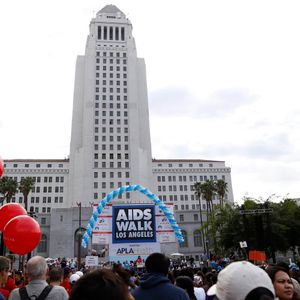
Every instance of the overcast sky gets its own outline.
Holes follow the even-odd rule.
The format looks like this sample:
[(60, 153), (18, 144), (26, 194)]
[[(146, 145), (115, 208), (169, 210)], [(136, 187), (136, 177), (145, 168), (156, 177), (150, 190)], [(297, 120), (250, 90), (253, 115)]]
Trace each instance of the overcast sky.
[(0, 56), (0, 156), (5, 159), (54, 158), (66, 158), (69, 153), (73, 94), (76, 56), (84, 54), (86, 39), (89, 32), (89, 22), (101, 8), (108, 4), (116, 4), (132, 22), (139, 57), (146, 58), (152, 145), (152, 156), (157, 159), (170, 158), (190, 158), (224, 160), (232, 170), (232, 182), (235, 201), (239, 203), (244, 195), (265, 199), (273, 194), (282, 197), (300, 197), (300, 45), (299, 38), (300, 22), (299, 13), (300, 1), (254, 0), (245, 1), (237, 0), (210, 0), (164, 1), (118, 0), (112, 3), (92, 0), (12, 0), (0, 2), (0, 35), (1, 39)]

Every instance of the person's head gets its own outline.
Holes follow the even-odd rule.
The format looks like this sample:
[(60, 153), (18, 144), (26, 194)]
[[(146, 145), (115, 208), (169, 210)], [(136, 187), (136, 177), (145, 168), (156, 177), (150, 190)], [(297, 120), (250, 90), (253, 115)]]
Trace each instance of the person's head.
[(81, 277), (75, 284), (71, 292), (69, 300), (95, 300), (99, 299), (99, 297), (103, 300), (126, 300), (133, 299), (130, 294), (127, 287), (121, 278), (111, 270), (107, 269), (99, 269), (86, 274)]
[(10, 260), (7, 258), (3, 256), (0, 256), (0, 283), (5, 284), (8, 278), (8, 273), (10, 266)]
[(286, 300), (291, 299), (293, 298), (294, 290), (293, 284), (288, 272), (286, 269), (278, 266), (276, 266), (269, 268), (268, 271), (267, 271), (272, 281), (275, 291), (277, 297), (281, 300)]
[(145, 266), (148, 273), (160, 273), (164, 275), (167, 275), (169, 270), (170, 262), (168, 258), (163, 254), (159, 253), (151, 253), (147, 258), (145, 262)]
[(65, 279), (69, 279), (72, 274), (72, 272), (71, 268), (67, 267), (66, 267), (64, 268), (63, 269), (63, 278)]
[(46, 280), (48, 270), (48, 266), (46, 261), (45, 258), (44, 258), (40, 256), (34, 256), (27, 262), (26, 269), (28, 276), (29, 281), (40, 279), (38, 280)]
[(273, 285), (268, 275), (265, 271), (249, 262), (245, 261), (231, 263), (220, 272), (217, 279), (217, 283), (210, 288), (207, 293), (209, 299), (230, 300), (269, 300), (274, 299), (275, 294)]
[(58, 267), (54, 267), (49, 270), (49, 280), (50, 284), (53, 283), (60, 283), (62, 281), (63, 277), (63, 272), (62, 268)]
[(189, 296), (190, 299), (196, 299), (194, 292), (194, 287), (192, 279), (188, 276), (178, 276), (175, 280), (175, 285), (185, 290)]

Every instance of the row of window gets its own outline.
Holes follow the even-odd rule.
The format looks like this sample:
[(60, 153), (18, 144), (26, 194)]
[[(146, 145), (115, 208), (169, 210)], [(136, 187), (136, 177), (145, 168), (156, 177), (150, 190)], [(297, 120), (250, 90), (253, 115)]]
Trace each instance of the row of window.
[[(114, 188), (120, 188), (122, 186), (122, 182), (116, 182), (118, 183), (111, 182), (107, 183), (109, 182), (103, 182), (102, 181), (101, 186), (102, 189), (109, 188), (113, 189)], [(94, 182), (94, 188), (97, 189), (99, 188), (100, 184), (98, 182)], [(126, 185), (129, 185), (129, 182), (126, 182)], [(120, 176), (119, 178), (121, 178)]]
[[(106, 118), (101, 118), (101, 124), (103, 125), (107, 125), (105, 124), (109, 123), (109, 125), (113, 125), (115, 123), (114, 120), (115, 119), (109, 119), (109, 121), (108, 123)], [(121, 119), (117, 119), (115, 120), (117, 125), (121, 125)], [(123, 125), (128, 125), (128, 119), (123, 119)], [(95, 125), (99, 125), (99, 120), (96, 116), (95, 121)]]
[[(190, 163), (189, 162), (188, 167), (203, 167), (203, 163), (199, 163), (198, 166), (193, 165), (195, 164)], [(174, 166), (171, 162), (170, 164), (169, 162), (168, 167), (174, 167)], [(178, 167), (183, 167), (183, 165), (184, 164), (180, 163), (179, 162)], [(209, 167), (213, 167), (213, 163), (209, 163), (208, 165)], [(163, 167), (163, 164), (159, 163), (158, 166), (159, 167)], [(175, 168), (177, 166), (176, 164)]]
[[(117, 110), (111, 110), (107, 112), (106, 110), (102, 110), (101, 113), (101, 114), (104, 118), (106, 115), (110, 115), (108, 116), (113, 117), (115, 114), (115, 116), (120, 117), (121, 115), (121, 111)], [(123, 111), (123, 115), (124, 117), (128, 117), (128, 111)], [(97, 118), (100, 114), (99, 115), (99, 110), (95, 110), (95, 115)]]
[[(35, 164), (35, 166), (33, 167), (37, 168), (41, 168), (41, 164)], [(30, 164), (27, 163), (25, 164), (24, 165), (25, 168), (30, 168)], [(19, 164), (15, 164), (17, 163), (13, 164), (13, 168), (18, 168), (19, 166)], [(47, 168), (52, 168), (53, 166), (53, 164), (47, 164)], [(58, 168), (62, 168), (65, 166), (62, 164), (58, 164)], [(4, 168), (8, 167), (6, 163), (4, 164)], [(44, 168), (44, 165), (43, 166)]]
[[(127, 74), (126, 73), (120, 74), (122, 73), (102, 73), (102, 78), (108, 78), (108, 74), (109, 76), (109, 78), (112, 79), (115, 77), (116, 79), (120, 79), (121, 77), (122, 74), (124, 76), (122, 76), (125, 80), (127, 78)], [(96, 78), (99, 78), (100, 77), (100, 73), (98, 72), (96, 72)], [(117, 86), (118, 85), (120, 85), (120, 81), (115, 81), (117, 82)], [(106, 82), (105, 83), (106, 85)], [(118, 83), (119, 82), (119, 84)]]
[[(191, 195), (169, 195), (167, 196), (165, 195), (161, 195), (157, 196), (162, 200), (164, 201), (177, 202), (179, 198), (180, 201), (188, 201), (190, 196), (190, 200), (193, 201), (199, 200), (193, 194)], [(217, 195), (213, 195), (212, 198), (213, 201), (219, 200), (219, 196)], [(228, 196), (226, 193), (223, 199), (228, 200)], [(204, 200), (205, 200), (205, 197), (202, 195), (201, 199)]]
[[(114, 92), (118, 93), (118, 94), (121, 93), (121, 88), (115, 88), (115, 91), (114, 90), (114, 88), (110, 87), (109, 89), (105, 87), (102, 88), (102, 93), (107, 93), (105, 92), (114, 93)], [(96, 87), (95, 90), (96, 93), (99, 93), (100, 91), (99, 87)], [(126, 95), (127, 91), (127, 88), (123, 88), (122, 90), (124, 94), (125, 93)]]
[[(105, 151), (109, 149), (110, 151), (114, 151), (115, 149), (115, 145), (111, 144), (107, 145), (106, 144), (102, 144), (101, 147), (102, 150)], [(116, 150), (119, 151), (123, 150), (128, 151), (129, 147), (129, 145), (127, 144), (122, 145), (125, 147), (121, 147), (123, 146), (119, 144), (116, 145)], [(95, 153), (94, 156), (95, 159), (98, 159), (99, 157), (98, 153)], [(99, 148), (97, 144), (97, 146), (97, 151)]]
[[(121, 136), (119, 135), (115, 136), (109, 135), (111, 136), (102, 135), (101, 137), (101, 141), (104, 142), (108, 141), (109, 139), (109, 142), (115, 142), (113, 141), (121, 142), (123, 137), (123, 141), (125, 142), (128, 142), (129, 141), (129, 137), (127, 136)], [(95, 134), (94, 139), (97, 143), (99, 140), (99, 136), (97, 135), (96, 136)]]
[[(186, 182), (188, 177), (189, 179), (189, 181), (193, 182), (211, 180), (218, 180), (218, 176), (216, 175), (209, 175), (211, 176), (203, 175), (198, 176), (194, 175), (188, 176), (182, 175), (184, 176), (178, 175), (180, 176), (176, 176), (172, 175), (174, 176), (157, 176), (157, 181), (160, 182), (166, 182), (167, 179), (169, 183), (170, 182), (176, 182), (178, 178), (179, 183), (180, 182)], [(222, 179), (225, 180), (225, 175), (222, 175)]]
[(102, 65), (102, 68), (100, 68), (100, 65), (96, 65), (96, 72), (101, 70), (104, 71), (108, 71), (112, 72), (114, 71), (121, 72), (122, 69), (123, 72), (127, 72), (127, 66), (123, 66), (121, 70), (121, 67), (119, 65), (113, 66), (115, 65), (110, 65), (108, 69), (107, 67), (109, 66), (105, 65)]
[[(94, 132), (97, 133), (99, 133), (99, 129), (101, 128), (102, 133), (108, 133), (106, 132), (112, 133), (116, 132), (117, 133), (121, 133), (121, 127), (115, 127), (117, 128), (111, 127), (101, 127), (95, 126), (94, 128)], [(124, 127), (122, 128), (124, 133), (128, 133), (128, 127)]]
[[(121, 178), (122, 176), (122, 172), (118, 172), (114, 173), (115, 172), (110, 172), (110, 178), (116, 178), (116, 175), (118, 175), (118, 178)], [(125, 178), (130, 178), (130, 173), (128, 172), (123, 172), (125, 176)], [(99, 172), (94, 172), (94, 178), (99, 178)], [(104, 175), (104, 173), (106, 177), (106, 172), (102, 172), (101, 175)], [(102, 176), (101, 178), (106, 178)], [(120, 173), (120, 177), (119, 176)]]
[(42, 207), (40, 212), (40, 207), (38, 207), (30, 206), (30, 212), (41, 213), (39, 212), (46, 213), (50, 213), (51, 211), (51, 207)]
[(125, 27), (104, 26), (103, 26), (98, 26), (97, 31), (97, 39), (100, 40), (110, 40), (121, 41), (125, 41)]
[[(44, 193), (52, 193), (53, 191), (53, 187), (51, 186), (45, 186), (44, 185), (42, 193), (43, 192)], [(57, 193), (63, 193), (64, 191), (64, 187), (62, 186), (55, 186), (54, 188), (54, 192)], [(42, 189), (40, 188), (42, 187), (36, 186), (38, 187), (33, 187), (31, 192), (34, 193), (40, 193)]]
[[(118, 163), (112, 162), (107, 163), (104, 161), (102, 161), (100, 165), (96, 160), (94, 163), (94, 168), (99, 168), (101, 164), (101, 168), (116, 168), (114, 167), (121, 168), (129, 168), (130, 166), (129, 162), (116, 162)], [(126, 174), (126, 178), (128, 178), (127, 176)], [(96, 178), (95, 176), (94, 178)]]
[[(112, 109), (121, 109), (121, 105), (120, 103), (116, 103), (115, 107), (114, 104), (115, 103), (109, 103), (109, 108)], [(104, 109), (108, 108), (108, 105), (106, 103), (102, 103), (102, 108)], [(95, 106), (96, 109), (99, 108), (99, 102), (98, 104), (96, 101)], [(127, 103), (124, 103), (123, 105), (124, 109), (127, 109)]]
[[(127, 54), (126, 56), (126, 52), (121, 52), (123, 53), (117, 52), (109, 52), (108, 55), (109, 53), (109, 57), (114, 57), (114, 53), (116, 57), (121, 57), (121, 55), (122, 53), (122, 57), (125, 58), (126, 58)], [(106, 57), (107, 56), (107, 52), (103, 51), (105, 52), (102, 52), (102, 56)], [(96, 54), (96, 56), (100, 56), (101, 54), (101, 52), (97, 51)]]
[(111, 59), (102, 58), (104, 59), (96, 58), (96, 64), (100, 64), (102, 60), (103, 65), (104, 64), (108, 64), (107, 63), (111, 64), (115, 64), (114, 63), (118, 65), (121, 63), (123, 63), (123, 65), (126, 65), (127, 64), (127, 60), (125, 59), (122, 60), (117, 58), (118, 59), (109, 58)]
[[(119, 101), (121, 100), (121, 96), (119, 95), (109, 95), (109, 99), (110, 101), (114, 101), (115, 98), (117, 100), (115, 101)], [(101, 97), (102, 101), (106, 101), (107, 99), (107, 95), (102, 95)], [(98, 100), (96, 101), (100, 100), (100, 96), (99, 95), (95, 95), (95, 100)], [(127, 95), (123, 95), (123, 101), (127, 101)]]

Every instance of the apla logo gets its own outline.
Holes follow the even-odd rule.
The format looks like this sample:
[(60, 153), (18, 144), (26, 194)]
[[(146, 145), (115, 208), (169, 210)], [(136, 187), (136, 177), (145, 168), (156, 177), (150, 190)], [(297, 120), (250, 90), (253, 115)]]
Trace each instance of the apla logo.
[(118, 254), (134, 254), (133, 248), (118, 248), (117, 253)]

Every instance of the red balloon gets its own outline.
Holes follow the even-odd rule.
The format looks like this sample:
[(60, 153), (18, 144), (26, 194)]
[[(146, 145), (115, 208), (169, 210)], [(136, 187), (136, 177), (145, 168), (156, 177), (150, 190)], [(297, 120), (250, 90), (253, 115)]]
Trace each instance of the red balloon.
[(35, 249), (39, 243), (41, 238), (41, 231), (38, 222), (31, 217), (27, 215), (21, 215), (16, 217), (15, 217), (8, 222), (4, 229), (3, 233), (3, 237), (4, 243), (8, 249), (12, 252), (16, 254), (23, 255), (28, 253)]
[(27, 215), (27, 213), (24, 207), (21, 205), (17, 203), (6, 203), (8, 204), (4, 204), (0, 209), (0, 231), (3, 231), (6, 224), (13, 218), (20, 215)]
[(0, 176), (1, 178), (4, 172), (4, 163), (1, 157), (0, 158)]

